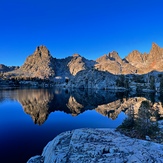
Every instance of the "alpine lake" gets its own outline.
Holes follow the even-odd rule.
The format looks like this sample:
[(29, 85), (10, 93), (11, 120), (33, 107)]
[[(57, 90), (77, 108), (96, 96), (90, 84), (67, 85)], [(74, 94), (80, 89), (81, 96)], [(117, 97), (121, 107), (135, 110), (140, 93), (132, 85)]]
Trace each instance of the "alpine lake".
[(43, 89), (21, 88), (17, 89), (0, 90), (0, 162), (5, 163), (25, 163), (30, 157), (41, 154), (44, 146), (56, 136), (62, 132), (79, 128), (115, 128), (119, 126), (127, 116), (128, 107), (135, 107), (144, 100), (149, 100), (153, 103), (162, 104), (161, 97), (151, 94), (135, 94), (102, 90), (70, 90), (58, 88)]

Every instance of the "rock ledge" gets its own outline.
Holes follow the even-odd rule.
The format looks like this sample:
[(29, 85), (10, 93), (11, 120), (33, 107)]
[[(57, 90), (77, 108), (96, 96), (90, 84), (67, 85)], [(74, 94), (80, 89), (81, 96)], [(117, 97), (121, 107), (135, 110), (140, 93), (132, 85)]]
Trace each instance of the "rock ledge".
[(41, 156), (35, 156), (29, 159), (27, 163), (42, 163), (40, 162), (49, 163), (71, 163), (76, 162), (80, 163), (84, 162), (88, 162), (92, 163), (97, 162), (103, 163), (110, 162), (110, 163), (123, 162), (132, 163), (130, 162), (139, 163), (154, 162), (159, 163), (163, 162), (163, 145), (147, 141), (135, 139), (130, 138), (123, 135), (113, 129), (77, 129), (72, 131), (68, 131), (60, 134), (46, 145)]

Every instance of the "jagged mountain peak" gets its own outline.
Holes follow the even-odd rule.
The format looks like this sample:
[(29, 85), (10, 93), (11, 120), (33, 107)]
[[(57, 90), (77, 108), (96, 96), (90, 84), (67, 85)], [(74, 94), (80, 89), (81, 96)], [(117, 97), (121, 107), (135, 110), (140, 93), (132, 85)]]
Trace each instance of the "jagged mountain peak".
[(157, 44), (153, 42), (152, 45), (152, 49), (156, 49), (160, 48)]
[(108, 56), (114, 58), (119, 57), (118, 52), (114, 51), (110, 52), (109, 52)]
[(111, 52), (106, 55), (106, 54), (96, 60), (97, 64), (95, 64), (95, 69), (97, 69), (101, 71), (107, 71), (114, 74), (126, 74), (130, 73), (135, 72), (135, 68), (130, 64), (127, 63), (129, 62), (126, 62), (120, 58), (120, 57), (116, 51), (113, 51)]
[(49, 51), (46, 46), (42, 45), (41, 45), (37, 47), (34, 53), (34, 55), (41, 57), (51, 56)]
[[(160, 55), (160, 51), (161, 49), (156, 43), (152, 43), (152, 45), (149, 55), (156, 55)], [(157, 53), (158, 54), (156, 54), (156, 53)]]
[(118, 52), (114, 51), (113, 51), (109, 53), (108, 56), (110, 60), (114, 60), (120, 63), (122, 62), (122, 60), (119, 55)]
[(163, 49), (159, 47), (156, 43), (152, 43), (152, 46), (150, 51), (149, 54), (145, 53), (143, 54), (136, 50), (132, 51), (125, 59), (132, 65), (135, 66), (138, 71), (137, 72), (141, 74), (147, 73), (151, 71), (156, 70), (162, 71), (163, 69), (162, 63), (163, 57)]
[[(151, 50), (149, 54), (144, 53), (144, 54), (141, 53), (137, 50), (132, 51), (126, 58), (122, 60), (119, 55), (116, 51), (113, 51), (100, 57), (95, 61), (89, 60), (83, 57), (76, 53), (71, 56), (64, 59), (57, 59), (52, 57), (49, 51), (46, 46), (42, 45), (38, 46), (32, 55), (28, 56), (24, 64), (17, 70), (11, 73), (22, 76), (36, 77), (44, 79), (44, 78), (48, 78), (52, 79), (58, 77), (58, 76), (63, 79), (65, 78), (63, 77), (68, 77), (70, 78), (74, 76), (80, 71), (92, 69), (95, 69), (101, 71), (107, 71), (114, 74), (129, 74), (136, 73), (140, 74), (147, 73), (154, 70), (163, 71), (163, 64), (162, 66), (163, 58), (163, 48), (161, 48), (155, 43), (153, 43), (152, 46)], [(5, 67), (1, 65), (0, 68), (1, 72), (6, 72), (11, 70), (4, 71)]]
[(122, 60), (119, 55), (118, 52), (114, 51), (111, 52), (107, 53), (109, 54), (105, 54), (97, 59), (96, 61), (99, 62), (106, 62), (108, 60), (117, 61), (118, 62), (122, 62)]
[(135, 61), (136, 62), (142, 62), (142, 55), (138, 50), (134, 50), (130, 53), (129, 54), (125, 59), (129, 62)]
[(42, 46), (38, 46), (32, 55), (28, 56), (24, 64), (20, 67), (19, 72), (23, 73), (22, 74), (22, 76), (26, 76), (42, 78), (42, 79), (47, 78), (54, 76), (54, 60), (52, 56), (51, 57), (49, 50), (45, 47), (47, 46), (40, 45)]
[(82, 57), (77, 53), (76, 53), (72, 55), (74, 56), (72, 57)]
[(98, 62), (106, 62), (108, 59), (110, 57), (106, 54), (105, 54), (102, 56), (95, 60)]
[(159, 61), (163, 58), (163, 49), (159, 47), (156, 43), (152, 43), (152, 45), (151, 49), (149, 53), (148, 59), (150, 62), (154, 62)]
[(88, 60), (78, 54), (74, 54), (72, 58), (68, 64), (67, 65), (70, 72), (73, 76), (75, 75), (80, 71), (88, 69), (94, 66), (95, 62), (94, 64), (94, 61)]

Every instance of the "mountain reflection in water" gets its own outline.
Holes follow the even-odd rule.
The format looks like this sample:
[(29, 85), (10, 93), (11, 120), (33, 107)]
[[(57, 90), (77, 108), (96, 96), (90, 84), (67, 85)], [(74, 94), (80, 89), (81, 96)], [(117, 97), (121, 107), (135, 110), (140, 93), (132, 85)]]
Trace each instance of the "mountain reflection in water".
[(18, 101), (21, 104), (24, 111), (32, 117), (34, 123), (40, 125), (44, 123), (48, 117), (51, 112), (60, 111), (64, 112), (73, 116), (77, 116), (87, 110), (95, 110), (99, 113), (113, 120), (116, 119), (121, 112), (128, 114), (128, 108), (133, 108), (135, 113), (137, 113), (142, 101), (149, 100), (152, 104), (154, 109), (158, 109), (160, 117), (161, 119), (163, 116), (163, 107), (161, 100), (163, 99), (159, 96), (155, 96), (151, 94), (150, 95), (146, 94), (132, 96), (125, 93), (120, 93), (105, 91), (97, 90), (99, 91), (91, 90), (84, 91), (79, 89), (73, 90), (66, 90), (55, 88), (57, 89), (28, 89), (8, 90), (6, 91), (4, 90), (0, 92), (0, 101), (2, 101), (9, 98), (10, 99)]
[(134, 112), (137, 113), (142, 101), (149, 100), (152, 104), (154, 109), (158, 109), (160, 117), (163, 117), (163, 109), (162, 104), (163, 98), (160, 96), (155, 96), (152, 94), (132, 95), (124, 93), (119, 93), (107, 91), (94, 90), (86, 90), (88, 91), (80, 90), (46, 89), (16, 89), (14, 90), (0, 90), (0, 152), (1, 150), (0, 157), (1, 162), (13, 162), (19, 163), (26, 162), (31, 157), (42, 153), (43, 147), (56, 136), (62, 132), (79, 128), (115, 128), (121, 124), (126, 116), (129, 112), (131, 107), (134, 108)]

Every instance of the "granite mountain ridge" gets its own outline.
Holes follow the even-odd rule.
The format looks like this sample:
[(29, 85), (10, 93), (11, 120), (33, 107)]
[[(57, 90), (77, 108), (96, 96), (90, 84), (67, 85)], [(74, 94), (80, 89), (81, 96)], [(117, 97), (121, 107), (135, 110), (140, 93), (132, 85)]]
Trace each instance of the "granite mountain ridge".
[(143, 54), (136, 50), (132, 51), (128, 56), (123, 59), (122, 60), (116, 50), (102, 56), (94, 61), (93, 60), (89, 60), (83, 57), (78, 54), (75, 54), (72, 56), (67, 57), (63, 59), (59, 59), (52, 57), (49, 50), (43, 45), (37, 47), (33, 54), (27, 57), (24, 63), (21, 67), (11, 68), (9, 69), (6, 65), (1, 66), (1, 73), (4, 73), (7, 77), (16, 76), (26, 77), (55, 80), (58, 76), (61, 80), (67, 78), (71, 78), (77, 75), (81, 71), (85, 71), (86, 73), (90, 70), (95, 70), (108, 72), (112, 74), (118, 75), (123, 74), (144, 74), (148, 73), (152, 71), (163, 71), (163, 48), (161, 48), (155, 43), (153, 43), (149, 54), (145, 53)]

